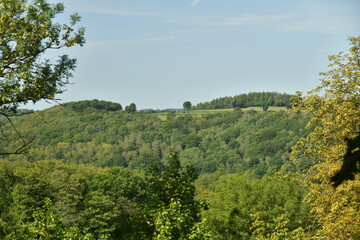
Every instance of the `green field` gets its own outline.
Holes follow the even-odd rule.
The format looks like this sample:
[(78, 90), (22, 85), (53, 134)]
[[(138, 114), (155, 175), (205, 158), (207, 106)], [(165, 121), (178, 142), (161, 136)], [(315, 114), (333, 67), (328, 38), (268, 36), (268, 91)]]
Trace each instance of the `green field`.
[[(202, 110), (198, 110), (182, 111), (176, 112), (176, 115), (185, 115), (200, 116), (208, 114), (225, 113), (234, 111), (234, 108), (229, 108), (227, 109), (216, 109)], [(286, 107), (280, 107), (272, 106), (267, 110), (270, 111), (276, 112), (279, 111), (287, 111)], [(240, 110), (244, 111), (248, 111), (252, 110), (259, 111), (263, 111), (262, 107), (249, 107), (247, 108), (243, 108)], [(154, 115), (157, 115), (160, 119), (165, 120), (166, 120), (166, 115), (170, 112), (162, 112), (160, 113), (154, 113)]]

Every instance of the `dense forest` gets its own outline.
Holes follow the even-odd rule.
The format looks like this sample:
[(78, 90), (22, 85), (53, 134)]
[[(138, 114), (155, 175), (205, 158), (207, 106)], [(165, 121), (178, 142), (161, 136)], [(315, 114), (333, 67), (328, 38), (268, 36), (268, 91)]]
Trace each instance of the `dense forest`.
[[(201, 117), (169, 112), (164, 121), (155, 114), (130, 114), (125, 111), (112, 111), (114, 103), (103, 104), (100, 109), (97, 100), (92, 100), (58, 106), (39, 112), (17, 117), (13, 122), (21, 133), (31, 139), (30, 152), (33, 160), (52, 159), (60, 160), (67, 163), (89, 163), (102, 167), (121, 166), (145, 171), (150, 162), (162, 163), (167, 158), (170, 151), (176, 151), (180, 153), (180, 160), (184, 165), (191, 163), (196, 167), (199, 173), (211, 173), (221, 169), (229, 173), (252, 171), (256, 176), (261, 177), (267, 174), (273, 175), (284, 163), (288, 162), (291, 148), (301, 137), (305, 137), (311, 130), (304, 128), (309, 120), (309, 116), (297, 113), (289, 114), (283, 111), (273, 112), (262, 112), (237, 110), (227, 113), (221, 113), (207, 114)], [(18, 137), (15, 131), (10, 132), (11, 128), (6, 128), (4, 133), (8, 136), (7, 141), (0, 143), (1, 148), (9, 152), (13, 151), (21, 145), (11, 144), (16, 142)], [(24, 156), (12, 155), (9, 159), (20, 159)]]
[[(184, 218), (185, 224), (173, 227), (168, 239), (203, 239), (211, 236), (216, 239), (256, 239), (262, 220), (272, 224), (263, 234), (270, 234), (274, 229), (287, 222), (282, 231), (290, 237), (297, 228), (301, 235), (315, 228), (309, 228), (309, 209), (303, 201), (305, 189), (295, 184), (279, 178), (274, 175), (284, 164), (290, 169), (289, 160), (291, 148), (300, 138), (308, 135), (312, 128), (304, 128), (310, 117), (302, 113), (242, 111), (236, 108), (233, 112), (207, 114), (202, 116), (193, 116), (179, 113), (169, 112), (164, 120), (156, 114), (128, 113), (123, 110), (112, 111), (116, 103), (94, 100), (75, 102), (54, 107), (43, 111), (13, 117), (12, 122), (17, 127), (15, 132), (9, 125), (3, 128), (8, 141), (1, 141), (1, 149), (10, 152), (19, 147), (15, 143), (22, 144), (17, 135), (17, 130), (32, 141), (29, 147), (28, 159), (23, 155), (9, 155), (1, 163), (2, 194), (3, 198), (1, 235), (16, 239), (22, 239), (26, 236), (37, 236), (43, 218), (48, 217), (45, 228), (52, 237), (60, 239), (75, 235), (82, 239), (112, 238), (117, 239), (151, 239), (161, 232), (162, 225), (156, 221), (171, 221), (177, 217)], [(304, 170), (312, 164), (304, 159), (299, 166)], [(220, 203), (226, 199), (233, 203), (225, 206)], [(170, 215), (157, 220), (165, 212)]]
[(240, 108), (249, 107), (256, 107), (277, 106), (291, 108), (290, 99), (294, 96), (289, 94), (284, 93), (270, 92), (253, 92), (246, 94), (241, 94), (231, 97), (231, 96), (218, 98), (210, 101), (197, 104), (193, 109), (222, 109), (240, 107)]
[[(20, 110), (20, 106), (29, 102), (50, 101), (65, 91), (76, 65), (76, 60), (64, 54), (52, 62), (44, 56), (46, 52), (85, 44), (85, 29), (76, 25), (81, 19), (76, 13), (71, 15), (68, 23), (61, 24), (53, 21), (65, 11), (63, 3), (51, 4), (44, 0), (0, 1), (0, 209), (0, 239), (86, 240), (105, 239), (203, 240), (212, 239), (276, 240), (287, 239), (340, 239), (355, 240), (360, 239), (359, 217), (360, 207), (360, 97), (360, 37), (349, 37), (350, 51), (329, 56), (329, 71), (320, 74), (322, 78), (319, 86), (306, 94), (298, 92), (294, 95), (275, 93), (252, 93), (215, 99), (192, 107), (190, 100), (183, 103), (184, 111), (138, 111), (134, 102), (123, 109), (122, 104), (96, 100), (74, 102), (56, 106), (42, 111)], [(260, 107), (258, 111), (248, 107)]]

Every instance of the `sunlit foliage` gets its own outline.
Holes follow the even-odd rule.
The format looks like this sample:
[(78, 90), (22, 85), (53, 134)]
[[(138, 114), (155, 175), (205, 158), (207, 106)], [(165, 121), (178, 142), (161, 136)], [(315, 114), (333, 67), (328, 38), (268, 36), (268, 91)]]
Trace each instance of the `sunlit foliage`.
[(330, 70), (322, 74), (321, 85), (304, 97), (299, 92), (294, 99), (294, 111), (303, 111), (313, 116), (310, 124), (320, 124), (307, 138), (301, 139), (296, 146), (292, 155), (294, 159), (311, 158), (317, 163), (307, 171), (303, 183), (310, 187), (310, 192), (307, 197), (308, 201), (311, 205), (313, 213), (319, 217), (322, 227), (318, 234), (333, 239), (359, 239), (360, 235), (359, 221), (360, 207), (360, 181), (359, 174), (354, 176), (354, 180), (346, 181), (336, 188), (332, 187), (330, 180), (341, 167), (346, 149), (346, 139), (354, 139), (360, 133), (360, 37), (349, 37), (350, 47), (349, 52), (330, 56)]

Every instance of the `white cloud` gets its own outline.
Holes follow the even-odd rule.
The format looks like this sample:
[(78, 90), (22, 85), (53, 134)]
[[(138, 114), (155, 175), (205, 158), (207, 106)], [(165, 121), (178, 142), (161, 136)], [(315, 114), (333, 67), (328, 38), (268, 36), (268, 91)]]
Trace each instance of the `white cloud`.
[(249, 25), (260, 24), (273, 23), (282, 22), (289, 19), (292, 16), (288, 14), (283, 14), (281, 15), (246, 15), (239, 17), (232, 18), (228, 18), (223, 21), (215, 23), (214, 25), (217, 26), (230, 26)]
[(90, 48), (109, 47), (124, 47), (139, 46), (157, 44), (167, 43), (176, 39), (176, 37), (174, 36), (171, 36), (167, 37), (159, 37), (149, 38), (135, 39), (115, 40), (94, 41), (90, 41), (84, 46)]
[(302, 32), (315, 33), (338, 34), (353, 35), (357, 33), (360, 26), (360, 22), (354, 22), (352, 17), (332, 15), (334, 16), (330, 19), (327, 14), (322, 14), (310, 12), (302, 12), (304, 13), (272, 15), (245, 15), (238, 17), (228, 18), (210, 25), (215, 26), (251, 26), (255, 28), (260, 27), (265, 27), (266, 29), (284, 32)]
[(333, 9), (323, 9), (322, 11), (317, 8), (301, 12), (300, 12), (290, 19), (290, 21), (286, 21), (281, 24), (279, 24), (279, 28), (284, 31), (291, 32), (307, 32), (333, 34), (338, 34), (347, 35), (358, 34), (360, 27), (360, 17), (355, 17), (350, 13), (346, 14), (341, 12), (342, 11), (337, 12)]
[(358, 32), (358, 31), (354, 29), (359, 29), (360, 24), (356, 24), (352, 21), (344, 18), (335, 18), (331, 19), (319, 18), (310, 18), (306, 19), (295, 19), (291, 21), (281, 24), (278, 26), (280, 30), (287, 32), (302, 32), (315, 33), (338, 34), (351, 35)]
[(198, 5), (199, 3), (203, 1), (204, 0), (192, 0), (191, 5), (190, 3), (190, 7), (194, 7)]

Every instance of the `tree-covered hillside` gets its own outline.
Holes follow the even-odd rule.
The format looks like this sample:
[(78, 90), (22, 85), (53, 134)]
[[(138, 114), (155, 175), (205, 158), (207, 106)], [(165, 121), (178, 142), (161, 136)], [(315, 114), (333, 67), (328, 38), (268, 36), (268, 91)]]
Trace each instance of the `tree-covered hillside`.
[(63, 104), (64, 107), (68, 107), (77, 112), (81, 112), (85, 110), (87, 108), (104, 109), (106, 110), (113, 111), (122, 110), (122, 106), (121, 104), (112, 102), (94, 99), (95, 100), (86, 100), (75, 102), (71, 102)]
[[(201, 236), (207, 233), (201, 225), (201, 202), (195, 199), (195, 189), (192, 183), (197, 176), (191, 168), (185, 169), (181, 167), (176, 154), (172, 154), (166, 165), (161, 166), (145, 173), (118, 167), (101, 168), (88, 165), (68, 164), (57, 161), (40, 161), (35, 164), (30, 162), (0, 160), (0, 239), (75, 239), (79, 240), (112, 239), (189, 239), (190, 235), (198, 239), (208, 239)], [(176, 219), (182, 219), (181, 224), (174, 225), (172, 217)]]
[[(359, 38), (349, 38), (351, 46), (349, 53), (330, 56), (331, 70), (321, 74), (324, 78), (320, 86), (304, 97), (300, 92), (294, 97), (292, 113), (253, 110), (243, 111), (238, 106), (231, 112), (227, 110), (193, 115), (170, 112), (164, 117), (163, 113), (145, 113), (114, 109), (111, 103), (99, 101), (87, 101), (54, 107), (43, 111), (12, 116), (4, 111), (0, 119), (1, 133), (0, 149), (5, 153), (0, 163), (0, 238), (7, 239), (184, 239), (312, 239), (317, 238), (340, 239), (359, 239), (359, 151)], [(27, 148), (22, 153), (15, 150)]]
[(284, 93), (270, 92), (251, 92), (253, 93), (243, 94), (237, 95), (233, 97), (223, 97), (212, 100), (208, 102), (200, 103), (195, 106), (194, 109), (222, 109), (240, 107), (240, 108), (249, 107), (264, 107), (273, 106), (290, 107), (290, 100), (293, 95), (288, 94)]
[[(55, 100), (58, 93), (63, 93), (76, 66), (76, 59), (63, 55), (53, 62), (46, 58), (48, 51), (85, 44), (84, 28), (76, 26), (80, 19), (76, 13), (71, 15), (68, 24), (54, 22), (64, 11), (64, 4), (49, 3), (45, 0), (0, 1), (0, 240), (93, 240), (97, 239), (134, 240), (260, 240), (338, 239), (360, 240), (360, 173), (360, 37), (349, 37), (350, 51), (330, 56), (330, 69), (322, 74), (321, 84), (306, 95), (298, 91), (295, 96), (271, 92), (258, 92), (216, 99), (193, 107), (190, 101), (184, 101), (184, 111), (138, 111), (135, 102), (122, 108), (121, 104), (96, 100), (67, 103), (41, 111), (19, 110), (21, 105), (31, 102)], [(282, 111), (283, 107), (292, 108), (289, 112)]]
[[(23, 144), (23, 140), (31, 142), (27, 156), (22, 154), (8, 155), (0, 161), (0, 237), (7, 239), (209, 239), (258, 239), (284, 236), (288, 239), (300, 239), (311, 234), (316, 228), (311, 225), (314, 220), (309, 214), (309, 208), (303, 200), (306, 189), (274, 175), (283, 165), (291, 169), (289, 158), (291, 147), (302, 137), (306, 137), (310, 129), (304, 128), (310, 118), (302, 113), (242, 111), (236, 108), (233, 112), (223, 112), (194, 116), (169, 112), (164, 120), (163, 115), (140, 113), (129, 113), (123, 110), (107, 109), (114, 104), (95, 100), (76, 102), (54, 107), (43, 111), (11, 117), (12, 124), (16, 127), (16, 131), (8, 124), (3, 127), (3, 135), (8, 137), (0, 143), (0, 148), (7, 152), (11, 152)], [(307, 169), (310, 163), (301, 160), (300, 168)], [(27, 138), (20, 139), (18, 133)]]
[[(90, 163), (103, 167), (121, 166), (133, 169), (145, 169), (153, 162), (161, 163), (171, 150), (180, 152), (180, 161), (185, 164), (193, 164), (200, 173), (210, 173), (220, 169), (230, 173), (252, 170), (259, 177), (268, 174), (273, 175), (289, 158), (292, 146), (302, 137), (306, 136), (310, 130), (304, 128), (310, 118), (302, 114), (289, 114), (285, 112), (274, 112), (238, 111), (198, 116), (168, 114), (165, 120), (160, 119), (156, 114), (130, 114), (124, 111), (111, 111), (92, 107), (98, 101), (85, 103), (91, 107), (84, 108), (84, 101), (51, 108), (40, 112), (13, 118), (13, 123), (22, 134), (30, 139), (34, 138), (30, 146), (30, 158), (36, 161), (48, 159), (54, 159), (69, 163)], [(0, 143), (2, 149), (10, 152), (19, 146), (10, 143), (17, 143), (21, 144), (15, 131), (11, 132), (11, 128), (4, 128), (8, 140)], [(10, 160), (21, 159), (24, 156), (9, 156)]]

